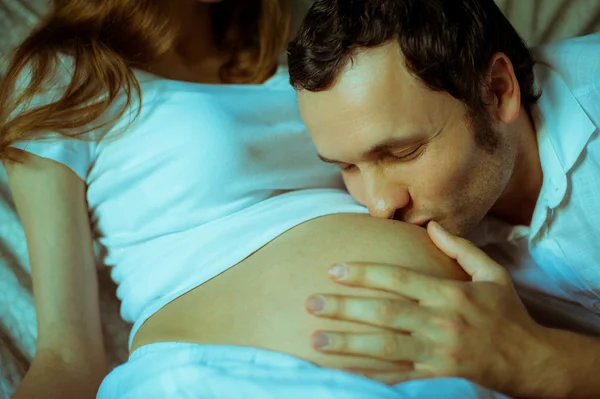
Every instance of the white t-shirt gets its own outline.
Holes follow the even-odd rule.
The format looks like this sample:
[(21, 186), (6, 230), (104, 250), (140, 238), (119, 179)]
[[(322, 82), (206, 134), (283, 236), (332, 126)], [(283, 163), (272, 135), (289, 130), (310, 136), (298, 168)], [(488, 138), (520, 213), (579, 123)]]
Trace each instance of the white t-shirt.
[[(261, 85), (214, 85), (187, 83), (164, 79), (142, 72), (137, 73), (142, 93), (141, 114), (129, 125), (131, 112), (116, 123), (93, 133), (96, 141), (84, 141), (65, 138), (19, 142), (15, 146), (37, 155), (64, 163), (86, 182), (90, 216), (97, 241), (105, 253), (104, 263), (112, 269), (112, 277), (118, 285), (117, 295), (122, 301), (121, 315), (124, 319), (135, 323), (134, 330), (155, 312), (174, 299), (233, 266), (285, 231), (310, 219), (334, 213), (367, 213), (366, 209), (355, 202), (344, 190), (338, 168), (320, 162), (297, 109), (296, 94), (289, 84), (287, 70), (281, 67), (277, 74)], [(121, 108), (124, 100), (120, 97), (105, 117)]]

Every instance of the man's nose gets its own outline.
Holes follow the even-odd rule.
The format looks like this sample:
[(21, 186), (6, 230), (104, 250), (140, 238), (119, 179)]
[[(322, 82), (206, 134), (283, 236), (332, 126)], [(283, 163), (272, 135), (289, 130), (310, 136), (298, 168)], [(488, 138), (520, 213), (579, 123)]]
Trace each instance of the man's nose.
[(365, 187), (366, 205), (371, 216), (386, 219), (392, 219), (397, 211), (407, 206), (410, 201), (408, 190), (405, 186), (386, 178), (385, 173), (373, 172), (363, 175)]

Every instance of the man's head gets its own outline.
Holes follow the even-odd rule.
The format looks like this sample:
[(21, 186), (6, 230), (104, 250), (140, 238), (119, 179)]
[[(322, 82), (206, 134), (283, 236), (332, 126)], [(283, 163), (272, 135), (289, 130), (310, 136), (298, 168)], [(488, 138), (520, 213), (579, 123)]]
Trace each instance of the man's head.
[(319, 0), (311, 8), (297, 36), (288, 49), (291, 83), (298, 91), (302, 115), (322, 158), (340, 164), (348, 190), (358, 201), (366, 205), (374, 216), (399, 219), (420, 225), (434, 219), (452, 232), (464, 235), (476, 225), (504, 193), (511, 179), (519, 151), (519, 139), (512, 126), (522, 117), (521, 106), (531, 106), (537, 99), (533, 83), (533, 62), (528, 49), (492, 0)]

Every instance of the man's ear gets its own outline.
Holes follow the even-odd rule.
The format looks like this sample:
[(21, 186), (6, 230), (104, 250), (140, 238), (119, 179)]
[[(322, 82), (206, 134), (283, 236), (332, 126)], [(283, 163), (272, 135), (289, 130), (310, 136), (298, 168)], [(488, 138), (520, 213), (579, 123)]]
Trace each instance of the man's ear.
[(521, 103), (521, 98), (520, 87), (514, 71), (512, 63), (506, 54), (498, 52), (492, 55), (485, 73), (484, 97), (487, 101), (488, 105), (488, 109), (493, 119), (508, 124), (514, 121), (519, 114)]

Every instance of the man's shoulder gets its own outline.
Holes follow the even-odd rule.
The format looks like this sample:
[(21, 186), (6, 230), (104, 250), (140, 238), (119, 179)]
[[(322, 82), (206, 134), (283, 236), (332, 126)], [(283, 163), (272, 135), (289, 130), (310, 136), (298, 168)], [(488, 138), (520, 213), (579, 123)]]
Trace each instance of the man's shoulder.
[(552, 62), (568, 61), (563, 59), (567, 55), (573, 55), (587, 59), (600, 59), (600, 53), (596, 50), (600, 49), (600, 32), (588, 35), (576, 37), (564, 40), (541, 45), (531, 48), (534, 59), (539, 62), (543, 62), (554, 61)]
[(534, 59), (536, 63), (546, 65), (560, 75), (571, 91), (576, 97), (580, 94), (587, 94), (595, 90), (600, 96), (600, 33), (583, 36), (539, 46), (531, 49)]

